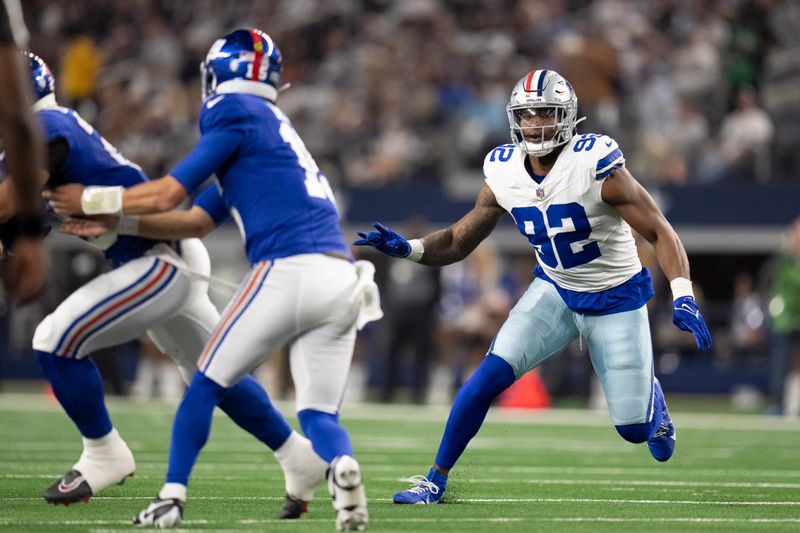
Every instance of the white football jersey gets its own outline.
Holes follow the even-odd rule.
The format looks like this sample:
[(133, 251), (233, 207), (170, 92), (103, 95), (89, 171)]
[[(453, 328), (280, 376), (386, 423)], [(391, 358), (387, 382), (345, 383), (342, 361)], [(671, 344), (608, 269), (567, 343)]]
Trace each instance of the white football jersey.
[(616, 142), (608, 136), (596, 134), (575, 135), (564, 147), (554, 166), (538, 185), (525, 168), (526, 154), (512, 144), (500, 145), (487, 155), (484, 162), (485, 179), (500, 205), (512, 215), (518, 228), (534, 247), (539, 264), (550, 278), (562, 288), (580, 292), (599, 292), (618, 286), (642, 270), (630, 227), (615, 209), (601, 199), (601, 189), (604, 179), (614, 170), (624, 165), (624, 157)]

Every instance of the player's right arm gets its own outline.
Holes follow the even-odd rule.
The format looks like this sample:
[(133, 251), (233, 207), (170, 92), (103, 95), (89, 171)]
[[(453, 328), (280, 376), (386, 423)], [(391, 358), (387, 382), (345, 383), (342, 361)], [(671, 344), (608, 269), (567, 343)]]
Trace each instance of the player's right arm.
[(418, 240), (408, 241), (395, 232), (378, 223), (374, 224), (377, 230), (367, 234), (358, 233), (363, 238), (353, 244), (357, 245), (369, 245), (388, 255), (395, 257), (403, 257), (430, 266), (443, 266), (460, 261), (469, 255), (493, 230), (505, 211), (498, 203), (491, 189), (484, 185), (479, 194), (474, 208), (453, 225), (430, 234)]
[(208, 234), (227, 218), (228, 212), (216, 186), (212, 185), (202, 192), (189, 210), (177, 210), (157, 214), (112, 216), (106, 215), (84, 218), (68, 218), (61, 223), (60, 232), (85, 237), (96, 237), (111, 231), (126, 235), (131, 235), (160, 240), (179, 240), (189, 238), (201, 238)]

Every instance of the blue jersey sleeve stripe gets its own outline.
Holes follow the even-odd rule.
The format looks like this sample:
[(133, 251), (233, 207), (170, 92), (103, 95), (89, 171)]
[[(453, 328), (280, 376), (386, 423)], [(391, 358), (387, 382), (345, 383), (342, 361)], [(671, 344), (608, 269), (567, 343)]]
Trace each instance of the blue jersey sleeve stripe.
[(620, 161), (602, 172), (596, 174), (596, 179), (599, 180), (603, 179), (609, 175), (615, 170), (624, 166), (624, 161)]
[(602, 171), (606, 167), (617, 160), (617, 159), (622, 157), (621, 149), (617, 148), (606, 156), (598, 161), (596, 168), (596, 171)]

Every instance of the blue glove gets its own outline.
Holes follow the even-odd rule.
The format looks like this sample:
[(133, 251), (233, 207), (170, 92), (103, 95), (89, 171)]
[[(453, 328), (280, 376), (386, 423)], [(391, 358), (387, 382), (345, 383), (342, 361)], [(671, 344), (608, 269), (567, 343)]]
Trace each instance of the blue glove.
[(373, 222), (373, 226), (379, 231), (371, 231), (367, 234), (357, 232), (361, 239), (354, 242), (353, 245), (360, 246), (372, 246), (383, 253), (392, 257), (403, 258), (407, 257), (411, 252), (411, 246), (407, 240), (397, 233), (378, 222)]
[(699, 350), (705, 350), (711, 347), (712, 343), (712, 337), (695, 301), (692, 296), (683, 296), (674, 300), (673, 309), (673, 324), (681, 330), (691, 332), (695, 339)]

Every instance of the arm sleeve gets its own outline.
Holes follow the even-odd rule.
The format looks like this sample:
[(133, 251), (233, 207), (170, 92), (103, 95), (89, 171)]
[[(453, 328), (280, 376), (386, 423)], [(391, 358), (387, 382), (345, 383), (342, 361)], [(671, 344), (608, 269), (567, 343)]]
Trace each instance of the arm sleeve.
[(223, 165), (237, 149), (243, 134), (240, 130), (229, 129), (211, 130), (202, 135), (197, 145), (169, 174), (178, 180), (189, 193), (193, 192)]
[(206, 211), (217, 226), (224, 222), (229, 216), (229, 211), (227, 206), (222, 198), (217, 184), (212, 184), (200, 193), (194, 201), (194, 205)]

